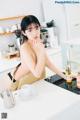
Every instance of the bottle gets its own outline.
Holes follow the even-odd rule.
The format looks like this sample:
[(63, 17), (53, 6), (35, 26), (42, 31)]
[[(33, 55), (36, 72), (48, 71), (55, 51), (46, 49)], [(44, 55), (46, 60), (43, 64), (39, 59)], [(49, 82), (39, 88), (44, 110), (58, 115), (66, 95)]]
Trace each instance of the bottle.
[(76, 83), (77, 81), (77, 88), (79, 88), (80, 90), (80, 72), (78, 72), (77, 77), (76, 81), (77, 79)]
[(73, 83), (72, 82), (71, 71), (71, 67), (68, 65), (67, 64), (66, 71), (66, 82), (69, 84)]
[(13, 94), (10, 90), (4, 90), (3, 92), (2, 90), (1, 96), (3, 99), (3, 103), (5, 108), (11, 108), (15, 106), (15, 100)]

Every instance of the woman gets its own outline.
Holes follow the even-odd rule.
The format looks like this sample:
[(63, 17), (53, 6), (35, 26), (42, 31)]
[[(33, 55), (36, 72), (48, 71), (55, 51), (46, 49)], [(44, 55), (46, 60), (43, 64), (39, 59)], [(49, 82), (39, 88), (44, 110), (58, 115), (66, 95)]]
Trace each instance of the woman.
[(20, 88), (21, 88), (22, 85), (26, 84), (30, 84), (36, 81), (44, 78), (45, 76), (45, 68), (46, 66), (51, 70), (57, 74), (65, 79), (66, 79), (66, 76), (59, 70), (55, 67), (55, 66), (50, 60), (46, 52), (40, 36), (40, 27), (41, 27), (39, 22), (37, 18), (36, 17), (32, 15), (27, 15), (29, 16), (25, 16), (22, 20), (21, 25), (21, 44), (20, 51), (21, 63), (17, 69), (16, 70), (14, 74), (14, 79), (10, 89), (12, 90), (16, 90)]

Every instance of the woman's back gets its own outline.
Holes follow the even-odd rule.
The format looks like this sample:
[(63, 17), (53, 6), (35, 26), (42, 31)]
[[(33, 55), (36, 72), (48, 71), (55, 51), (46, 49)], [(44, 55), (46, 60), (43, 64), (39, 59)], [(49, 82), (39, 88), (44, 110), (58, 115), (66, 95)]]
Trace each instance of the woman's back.
[[(20, 49), (21, 64), (17, 70), (15, 74), (15, 78), (16, 80), (19, 79), (26, 74), (30, 73), (30, 69), (28, 67), (27, 64), (29, 64), (29, 63), (26, 63), (25, 59), (24, 59), (25, 56), (28, 52), (31, 56), (32, 57), (36, 65), (36, 62), (37, 62), (36, 56), (35, 53), (31, 47), (28, 42), (25, 42), (23, 45), (21, 45), (21, 49)], [(24, 52), (24, 49), (26, 49), (26, 51)], [(25, 53), (23, 54), (23, 52)], [(26, 48), (27, 48), (27, 49)], [(18, 74), (19, 73), (19, 74)]]

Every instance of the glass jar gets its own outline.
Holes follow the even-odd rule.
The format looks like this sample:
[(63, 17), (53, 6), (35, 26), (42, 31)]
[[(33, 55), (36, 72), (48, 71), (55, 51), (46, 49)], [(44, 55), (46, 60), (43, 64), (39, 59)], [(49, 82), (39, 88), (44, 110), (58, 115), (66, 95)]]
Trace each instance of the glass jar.
[(9, 49), (9, 52), (14, 52), (15, 51), (15, 47), (14, 44), (10, 44), (8, 45)]
[(78, 72), (77, 77), (76, 81), (77, 79), (77, 88), (79, 88), (80, 90), (80, 72)]
[(71, 71), (70, 66), (67, 66), (66, 71), (66, 82), (69, 84), (73, 83), (72, 82)]

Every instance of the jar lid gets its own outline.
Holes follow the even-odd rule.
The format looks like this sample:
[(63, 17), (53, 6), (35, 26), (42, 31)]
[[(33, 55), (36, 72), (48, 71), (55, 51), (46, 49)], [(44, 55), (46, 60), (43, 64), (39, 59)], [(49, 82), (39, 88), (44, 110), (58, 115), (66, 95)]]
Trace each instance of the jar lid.
[(10, 47), (14, 47), (14, 44), (9, 44), (8, 46)]
[(77, 73), (80, 74), (80, 71)]

